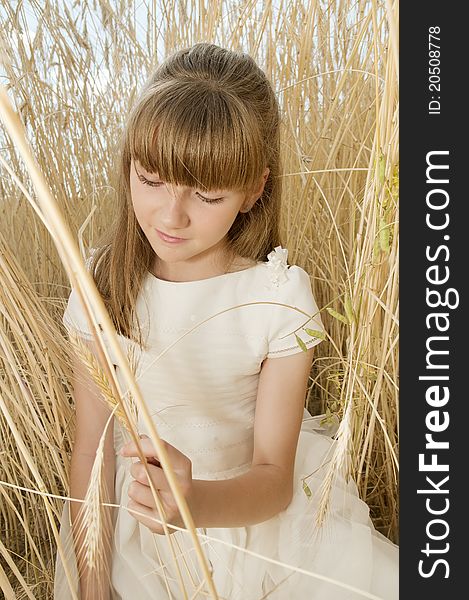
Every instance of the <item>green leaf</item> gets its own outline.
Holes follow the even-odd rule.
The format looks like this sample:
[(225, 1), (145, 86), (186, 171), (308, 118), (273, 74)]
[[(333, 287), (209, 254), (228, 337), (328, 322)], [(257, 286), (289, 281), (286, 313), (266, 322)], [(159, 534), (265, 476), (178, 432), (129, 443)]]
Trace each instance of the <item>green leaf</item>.
[(346, 316), (345, 316), (340, 313), (329, 307), (328, 306), (326, 310), (334, 317), (344, 323), (348, 325), (349, 324), (347, 319)]
[(395, 201), (398, 197), (399, 193), (399, 164), (396, 164), (393, 170), (392, 180), (391, 193), (392, 196)]
[(319, 339), (325, 340), (326, 338), (326, 336), (324, 332), (323, 331), (315, 330), (307, 328), (304, 328), (304, 331), (309, 335), (316, 338), (321, 338)]
[(373, 248), (372, 263), (374, 264), (379, 262), (380, 252), (380, 243), (378, 237), (375, 240)]
[(303, 340), (295, 333), (296, 340), (301, 349), (305, 352), (307, 352), (307, 348)]
[(345, 300), (344, 305), (347, 317), (350, 324), (357, 321), (356, 320), (355, 313), (354, 313), (350, 297), (348, 293), (346, 293), (345, 296)]
[(379, 242), (381, 250), (389, 254), (389, 226), (381, 216), (379, 224)]
[(379, 181), (382, 185), (383, 184), (385, 177), (386, 162), (384, 154), (380, 153), (379, 158), (379, 166), (378, 164), (379, 170)]
[(310, 498), (312, 497), (312, 493), (311, 490), (307, 484), (306, 481), (303, 480), (303, 489), (307, 497)]

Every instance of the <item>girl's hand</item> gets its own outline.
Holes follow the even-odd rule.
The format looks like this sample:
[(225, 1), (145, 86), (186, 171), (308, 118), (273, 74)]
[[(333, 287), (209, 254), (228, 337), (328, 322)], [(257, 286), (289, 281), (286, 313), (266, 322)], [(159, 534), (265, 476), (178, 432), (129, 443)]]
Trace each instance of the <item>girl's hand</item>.
[[(163, 520), (157, 508), (143, 464), (140, 460), (132, 464), (130, 471), (135, 480), (129, 484), (128, 493), (130, 499), (127, 506), (132, 509), (141, 513), (145, 516), (131, 512), (130, 514), (155, 534), (164, 534), (163, 525), (153, 520), (155, 518)], [(147, 435), (142, 435), (140, 444), (144, 455), (147, 459), (147, 466), (149, 474), (155, 488), (158, 492), (166, 517), (166, 522), (180, 527), (184, 527), (183, 521), (166, 477), (157, 456), (157, 452), (150, 439)], [(192, 463), (189, 458), (167, 442), (162, 440), (168, 453), (182, 493), (186, 499), (190, 496), (192, 488)], [(129, 442), (122, 447), (120, 454), (126, 457), (138, 456), (137, 448), (134, 442)], [(174, 534), (177, 530), (168, 527), (169, 534)]]

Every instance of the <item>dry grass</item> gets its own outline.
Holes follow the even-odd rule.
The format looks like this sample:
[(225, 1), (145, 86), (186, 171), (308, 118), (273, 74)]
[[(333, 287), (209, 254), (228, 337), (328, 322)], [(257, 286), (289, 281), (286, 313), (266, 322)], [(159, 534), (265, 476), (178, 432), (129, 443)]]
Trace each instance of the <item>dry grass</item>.
[[(332, 463), (337, 469), (349, 463), (363, 499), (370, 505), (375, 526), (397, 542), (398, 355), (398, 148), (397, 3), (361, 2), (326, 2), (230, 3), (151, 3), (147, 11), (134, 13), (134, 2), (82, 2), (73, 11), (63, 2), (19, 3), (3, 0), (0, 22), (7, 92), (26, 128), (33, 152), (60, 211), (64, 213), (75, 238), (93, 207), (98, 206), (83, 232), (85, 246), (92, 247), (112, 211), (113, 191), (107, 184), (112, 146), (128, 106), (153, 62), (170, 50), (202, 40), (251, 51), (273, 81), (283, 109), (283, 148), (285, 160), (283, 230), (287, 235), (290, 263), (304, 267), (312, 276), (313, 288), (329, 338), (317, 347), (308, 396), (311, 411), (343, 417), (344, 436)], [(74, 352), (60, 322), (71, 284), (44, 214), (26, 200), (35, 198), (29, 175), (14, 145), (2, 127), (0, 198), (0, 482), (0, 587), (7, 598), (50, 598), (57, 526), (63, 503), (57, 496), (67, 496), (70, 452), (74, 436), (74, 417), (71, 390), (71, 357)], [(25, 7), (34, 12), (40, 24), (33, 39), (27, 40)], [(155, 5), (164, 16), (155, 19)]]

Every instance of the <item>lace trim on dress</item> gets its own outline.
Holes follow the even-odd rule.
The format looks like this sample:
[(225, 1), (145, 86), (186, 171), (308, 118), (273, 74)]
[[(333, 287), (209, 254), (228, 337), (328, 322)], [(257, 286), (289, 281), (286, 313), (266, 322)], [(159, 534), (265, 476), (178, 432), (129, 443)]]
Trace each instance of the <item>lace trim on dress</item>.
[[(269, 352), (270, 356), (272, 354), (290, 351), (291, 350), (296, 349), (300, 346), (297, 342), (295, 345), (287, 348), (283, 348), (279, 350), (273, 350)], [(306, 346), (312, 345), (311, 347), (322, 341), (322, 338), (315, 337), (311, 337), (311, 339), (307, 340), (303, 340)]]

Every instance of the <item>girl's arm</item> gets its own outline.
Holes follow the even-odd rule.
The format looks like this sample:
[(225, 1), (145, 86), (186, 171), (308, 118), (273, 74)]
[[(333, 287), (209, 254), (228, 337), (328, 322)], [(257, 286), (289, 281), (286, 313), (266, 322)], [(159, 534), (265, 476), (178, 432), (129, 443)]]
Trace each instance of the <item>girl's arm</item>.
[[(86, 494), (98, 444), (111, 411), (105, 404), (98, 389), (81, 361), (75, 357), (73, 366), (74, 378), (74, 395), (76, 411), (76, 432), (71, 463), (70, 486), (70, 494), (72, 498), (83, 499)], [(103, 507), (104, 515), (104, 530), (99, 542), (99, 550), (103, 556), (102, 566), (99, 572), (90, 573), (82, 550), (78, 550), (83, 547), (83, 532), (79, 513), (82, 503), (70, 502), (70, 510), (75, 550), (80, 581), (81, 600), (110, 600), (110, 588), (109, 579), (113, 529), (113, 507)], [(115, 469), (115, 456), (113, 434), (113, 418), (108, 427), (104, 445), (103, 479), (106, 486), (103, 501), (113, 503), (115, 499), (114, 485)], [(92, 352), (96, 353), (94, 342), (86, 342)]]
[[(269, 519), (286, 508), (292, 499), (294, 466), (299, 433), (301, 427), (306, 388), (312, 361), (313, 349), (290, 356), (265, 360), (261, 371), (258, 388), (254, 429), (254, 449), (252, 465), (248, 472), (240, 476), (225, 480), (201, 480), (191, 479), (191, 460), (177, 449), (166, 442), (171, 461), (192, 515), (196, 528), (213, 527), (236, 527), (252, 525)], [(163, 527), (157, 523), (159, 513), (148, 483), (144, 467), (140, 462), (132, 464), (130, 472), (135, 479), (129, 486), (129, 506), (139, 511), (134, 517), (155, 533), (163, 533)], [(149, 474), (156, 488), (160, 490), (168, 523), (183, 527), (183, 521), (166, 477), (161, 467), (148, 464)], [(156, 451), (147, 435), (141, 441), (142, 453), (148, 457), (157, 457)], [(121, 454), (129, 457), (138, 456), (134, 442), (129, 442), (121, 449)]]
[(194, 480), (188, 502), (197, 528), (208, 527), (233, 527), (246, 526), (267, 520), (286, 508), (291, 501), (293, 492), (293, 476), (297, 444), (302, 421), (307, 384), (312, 362), (314, 348), (281, 358), (266, 358), (261, 369), (256, 406), (254, 433), (254, 449), (252, 467), (247, 473), (231, 479), (214, 481)]

